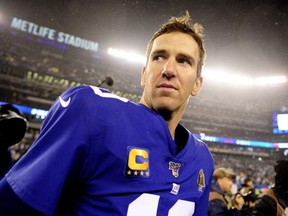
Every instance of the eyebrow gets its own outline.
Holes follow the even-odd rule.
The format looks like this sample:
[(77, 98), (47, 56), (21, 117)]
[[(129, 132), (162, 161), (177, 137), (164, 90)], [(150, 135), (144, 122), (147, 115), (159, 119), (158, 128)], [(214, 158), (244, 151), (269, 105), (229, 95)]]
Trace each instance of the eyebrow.
[(153, 56), (161, 54), (167, 54), (167, 51), (163, 49), (159, 50), (156, 50), (152, 52), (151, 51), (151, 56)]
[[(190, 61), (191, 61), (192, 64), (195, 64), (195, 59), (190, 55), (181, 53), (176, 56), (179, 57), (185, 58)], [(165, 55), (166, 53), (166, 56), (168, 52), (166, 50), (162, 49), (159, 49), (161, 50), (156, 50), (152, 52), (151, 51), (151, 56), (159, 55), (160, 54)]]
[(195, 60), (192, 56), (185, 54), (180, 54), (177, 56), (184, 58), (185, 58), (191, 62), (193, 64), (195, 64)]

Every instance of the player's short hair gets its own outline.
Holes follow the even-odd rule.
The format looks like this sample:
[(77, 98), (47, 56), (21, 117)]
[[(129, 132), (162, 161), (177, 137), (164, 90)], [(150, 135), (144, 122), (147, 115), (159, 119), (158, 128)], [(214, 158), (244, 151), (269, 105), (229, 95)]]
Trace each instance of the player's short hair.
[(186, 11), (185, 15), (183, 15), (179, 17), (172, 17), (157, 30), (152, 37), (149, 42), (147, 46), (146, 55), (147, 60), (146, 61), (146, 65), (147, 63), (150, 55), (154, 40), (158, 37), (164, 34), (168, 33), (177, 32), (181, 32), (189, 35), (195, 40), (199, 47), (200, 52), (199, 53), (199, 61), (197, 67), (197, 76), (200, 77), (202, 72), (202, 69), (204, 65), (206, 57), (206, 52), (204, 40), (204, 29), (202, 25), (198, 23), (192, 23), (192, 21), (190, 15), (188, 11)]

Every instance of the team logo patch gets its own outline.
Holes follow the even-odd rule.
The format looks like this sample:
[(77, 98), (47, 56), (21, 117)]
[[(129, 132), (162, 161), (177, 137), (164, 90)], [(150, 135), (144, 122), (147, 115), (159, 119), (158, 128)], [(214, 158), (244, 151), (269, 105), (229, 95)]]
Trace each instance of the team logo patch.
[(169, 170), (173, 171), (172, 172), (172, 175), (176, 178), (178, 178), (179, 174), (180, 166), (181, 168), (181, 163), (173, 162), (174, 161), (169, 161)]
[(71, 99), (71, 97), (70, 97), (66, 100), (65, 100), (60, 96), (59, 95), (59, 100), (62, 107), (65, 108), (69, 106)]
[(150, 177), (149, 162), (149, 151), (145, 149), (142, 149), (134, 147), (128, 147), (128, 151), (127, 164), (125, 170), (125, 175), (129, 177), (147, 178)]
[(198, 187), (198, 191), (202, 192), (204, 187), (205, 187), (205, 177), (203, 169), (202, 168), (199, 172), (197, 181)]

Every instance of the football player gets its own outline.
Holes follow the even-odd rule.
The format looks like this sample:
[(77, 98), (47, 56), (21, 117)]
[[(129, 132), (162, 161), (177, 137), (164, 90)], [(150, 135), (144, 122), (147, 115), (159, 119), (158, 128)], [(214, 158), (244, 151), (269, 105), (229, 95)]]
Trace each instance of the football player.
[(210, 185), (214, 168), (213, 160), (210, 152), (206, 145), (195, 137), (188, 129), (179, 124), (190, 98), (196, 96), (200, 91), (202, 84), (201, 70), (204, 63), (205, 53), (203, 38), (203, 27), (198, 24), (192, 24), (190, 16), (188, 12), (183, 16), (171, 18), (154, 34), (147, 47), (147, 61), (142, 71), (141, 78), (141, 85), (144, 90), (139, 104), (115, 95), (104, 89), (92, 86), (81, 86), (68, 89), (55, 101), (43, 123), (40, 134), (28, 151), (8, 173), (0, 184), (0, 215), (90, 215), (109, 216), (113, 215), (142, 216), (202, 216), (207, 214)]

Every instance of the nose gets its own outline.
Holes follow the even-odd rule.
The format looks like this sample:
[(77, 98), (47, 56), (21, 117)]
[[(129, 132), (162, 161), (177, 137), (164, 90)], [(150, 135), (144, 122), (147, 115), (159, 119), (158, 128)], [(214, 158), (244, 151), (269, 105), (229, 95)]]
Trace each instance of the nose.
[(168, 79), (172, 79), (170, 78), (175, 77), (176, 73), (176, 64), (175, 60), (171, 59), (168, 59), (165, 63), (163, 68), (162, 75), (164, 77)]

